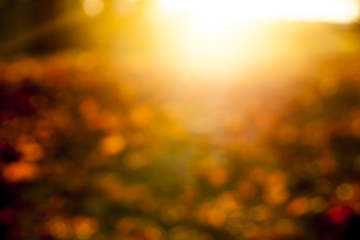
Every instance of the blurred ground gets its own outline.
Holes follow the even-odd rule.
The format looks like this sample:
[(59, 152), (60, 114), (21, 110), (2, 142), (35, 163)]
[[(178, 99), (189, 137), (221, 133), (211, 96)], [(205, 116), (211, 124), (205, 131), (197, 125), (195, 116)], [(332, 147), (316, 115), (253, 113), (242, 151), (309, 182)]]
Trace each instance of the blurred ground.
[(92, 18), (86, 15), (77, 1), (7, 1), (1, 0), (0, 23), (3, 30), (0, 35), (0, 194), (0, 238), (7, 240), (28, 239), (161, 240), (306, 239), (358, 239), (360, 205), (360, 94), (360, 64), (357, 25), (273, 22), (242, 34), (224, 31), (220, 37), (213, 33), (189, 35), (185, 23), (177, 22), (173, 17), (152, 15), (143, 9), (151, 8), (151, 2), (137, 1), (121, 7), (120, 15), (111, 14), (110, 1), (105, 1), (104, 13)]

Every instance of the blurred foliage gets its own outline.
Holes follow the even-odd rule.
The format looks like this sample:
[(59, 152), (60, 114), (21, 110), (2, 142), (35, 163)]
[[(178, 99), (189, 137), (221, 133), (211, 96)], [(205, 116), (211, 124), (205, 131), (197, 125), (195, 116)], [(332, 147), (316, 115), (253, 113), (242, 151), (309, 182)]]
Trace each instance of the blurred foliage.
[(349, 239), (359, 225), (360, 200), (360, 104), (360, 60), (354, 53), (325, 60), (318, 65), (316, 77), (301, 79), (291, 84), (297, 87), (286, 89), (286, 98), (268, 93), (256, 97), (260, 103), (251, 107), (251, 113), (233, 112), (233, 118), (221, 131), (221, 141), (209, 133), (196, 133), (174, 118), (171, 109), (154, 104), (150, 96), (139, 98), (139, 89), (129, 83), (130, 74), (125, 71), (121, 73), (121, 79), (112, 69), (105, 52), (60, 53), (49, 57), (36, 58), (23, 57), (2, 61), (0, 65), (0, 140), (1, 201), (0, 212), (1, 239), (12, 240), (20, 239), (165, 240), (287, 239)]

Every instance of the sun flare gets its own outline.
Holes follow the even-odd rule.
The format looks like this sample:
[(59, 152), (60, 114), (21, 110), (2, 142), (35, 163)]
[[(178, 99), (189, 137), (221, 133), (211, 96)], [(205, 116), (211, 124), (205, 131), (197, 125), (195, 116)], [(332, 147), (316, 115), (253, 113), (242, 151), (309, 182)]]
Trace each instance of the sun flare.
[[(255, 69), (263, 68), (276, 69), (292, 61), (298, 65), (307, 66), (308, 62), (322, 54), (344, 49), (344, 43), (337, 40), (331, 24), (322, 23), (350, 24), (358, 20), (360, 14), (359, 2), (355, 0), (158, 0), (164, 17), (161, 22), (167, 27), (161, 28), (164, 33), (158, 49), (164, 56), (164, 65), (179, 66), (179, 71), (183, 73), (179, 79), (200, 79), (225, 82), (230, 81), (238, 81), (238, 76), (245, 76)], [(349, 42), (345, 45), (350, 48), (351, 43)], [(295, 66), (291, 71), (296, 72)]]
[(287, 20), (304, 21), (327, 22), (347, 23), (356, 20), (359, 14), (359, 8), (357, 0), (270, 0), (253, 0), (251, 1), (239, 0), (160, 0), (160, 4), (165, 11), (186, 11), (191, 15), (195, 22), (205, 24), (224, 24), (235, 23), (240, 21), (257, 20)]

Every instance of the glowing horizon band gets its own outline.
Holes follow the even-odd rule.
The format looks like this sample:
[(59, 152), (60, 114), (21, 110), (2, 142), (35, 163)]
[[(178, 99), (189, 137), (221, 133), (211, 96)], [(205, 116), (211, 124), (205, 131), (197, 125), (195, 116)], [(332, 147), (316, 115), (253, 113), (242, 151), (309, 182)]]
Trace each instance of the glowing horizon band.
[(348, 23), (357, 19), (359, 15), (359, 3), (355, 0), (160, 0), (161, 7), (166, 11), (170, 12), (175, 11), (185, 11), (189, 13), (196, 22), (201, 23), (217, 23), (215, 24), (229, 23), (252, 20), (288, 20), (303, 21), (326, 22)]

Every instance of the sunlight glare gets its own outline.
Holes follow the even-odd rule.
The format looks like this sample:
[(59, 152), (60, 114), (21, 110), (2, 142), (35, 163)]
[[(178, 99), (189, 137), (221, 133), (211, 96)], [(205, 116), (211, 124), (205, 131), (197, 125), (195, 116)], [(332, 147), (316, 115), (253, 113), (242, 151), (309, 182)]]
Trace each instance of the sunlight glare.
[(187, 0), (180, 1), (178, 0), (160, 0), (160, 4), (163, 10), (171, 12), (175, 11), (179, 11), (189, 9), (189, 8), (191, 5), (192, 4), (191, 1)]
[[(355, 22), (359, 16), (359, 5), (357, 0), (158, 0), (165, 17), (160, 20), (163, 24), (164, 37), (159, 45), (159, 52), (162, 52), (164, 59), (169, 68), (178, 68), (182, 74), (178, 79), (202, 79), (206, 81), (222, 82), (237, 81), (237, 76), (249, 74), (254, 69), (262, 67), (272, 69), (293, 59), (300, 65), (306, 66), (307, 62), (312, 59), (312, 55), (321, 54), (325, 51), (332, 51), (343, 47), (342, 43), (334, 41), (334, 33), (325, 23), (338, 23), (343, 24)], [(299, 39), (298, 34), (306, 36), (310, 35), (307, 41), (315, 44), (309, 47)], [(318, 45), (324, 38), (326, 43)], [(305, 24), (301, 22), (310, 22), (314, 24)], [(295, 66), (291, 71), (296, 72)]]
[(166, 0), (160, 0), (160, 4), (165, 11), (184, 11), (189, 12), (196, 23), (199, 24), (217, 25), (230, 24), (242, 21), (255, 20), (288, 20), (303, 21), (330, 22), (347, 23), (356, 20), (359, 14), (359, 8), (357, 0), (300, 0), (254, 0), (250, 1), (240, 0)]
[(99, 15), (104, 9), (104, 4), (103, 0), (84, 0), (83, 3), (83, 8), (86, 14), (89, 16), (93, 17)]

